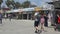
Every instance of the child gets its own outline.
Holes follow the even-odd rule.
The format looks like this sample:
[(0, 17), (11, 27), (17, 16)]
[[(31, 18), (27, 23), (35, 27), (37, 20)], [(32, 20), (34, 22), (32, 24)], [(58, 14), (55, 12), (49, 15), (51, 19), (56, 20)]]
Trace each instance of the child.
[(41, 26), (41, 30), (45, 31), (44, 30), (44, 26), (43, 28), (44, 25), (44, 21), (45, 22), (44, 16), (41, 16), (40, 20)]

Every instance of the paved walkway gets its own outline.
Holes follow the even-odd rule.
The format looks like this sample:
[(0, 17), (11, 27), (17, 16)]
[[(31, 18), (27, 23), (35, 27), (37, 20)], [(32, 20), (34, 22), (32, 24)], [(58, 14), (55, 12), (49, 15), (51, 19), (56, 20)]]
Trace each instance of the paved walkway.
[[(12, 19), (12, 21), (10, 21), (7, 19), (8, 20), (3, 19), (3, 24), (1, 25), (0, 23), (0, 34), (35, 34), (34, 31), (34, 26), (33, 28), (34, 22), (33, 20), (16, 20)], [(53, 28), (46, 28), (44, 29), (48, 32), (43, 32), (40, 34), (60, 34), (60, 32), (56, 31), (55, 32)]]

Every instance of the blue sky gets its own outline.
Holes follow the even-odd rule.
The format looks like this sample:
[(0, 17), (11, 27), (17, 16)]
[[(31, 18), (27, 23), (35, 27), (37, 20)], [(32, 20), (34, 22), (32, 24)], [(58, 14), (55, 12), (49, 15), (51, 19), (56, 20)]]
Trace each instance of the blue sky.
[[(42, 5), (46, 2), (49, 2), (53, 0), (28, 0), (31, 1), (32, 4), (36, 4), (37, 6), (41, 6)], [(27, 0), (15, 0), (13, 1), (22, 3), (23, 2)], [(3, 0), (5, 1), (7, 0)]]

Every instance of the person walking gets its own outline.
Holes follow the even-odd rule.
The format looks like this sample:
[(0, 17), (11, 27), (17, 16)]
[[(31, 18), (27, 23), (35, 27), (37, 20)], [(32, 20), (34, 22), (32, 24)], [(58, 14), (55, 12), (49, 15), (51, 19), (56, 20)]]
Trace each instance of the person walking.
[(58, 13), (55, 17), (55, 20), (54, 29), (56, 32), (56, 26), (58, 23)]
[(44, 26), (47, 27), (48, 27), (48, 18), (46, 14), (44, 17), (45, 21)]
[(39, 29), (38, 29), (40, 18), (40, 17), (38, 13), (35, 13), (35, 17), (34, 15), (35, 19), (34, 26), (36, 30), (35, 29), (35, 33), (38, 33)]
[(0, 24), (2, 24), (2, 13), (0, 11)]
[(60, 14), (56, 16), (59, 18), (57, 18), (57, 22), (55, 27), (55, 31), (58, 30), (60, 30)]
[(40, 19), (41, 29), (42, 30), (44, 31), (44, 25), (45, 21), (44, 14), (42, 14)]
[(13, 14), (9, 14), (9, 19), (11, 22), (12, 15)]
[(5, 19), (6, 21), (7, 17), (5, 14)]

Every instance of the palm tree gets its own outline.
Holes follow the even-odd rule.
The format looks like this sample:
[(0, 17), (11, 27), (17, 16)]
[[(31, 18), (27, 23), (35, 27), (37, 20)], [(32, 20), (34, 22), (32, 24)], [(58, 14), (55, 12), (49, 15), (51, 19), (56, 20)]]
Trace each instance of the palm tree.
[(13, 0), (11, 1), (11, 5), (13, 6), (13, 9), (15, 9), (15, 1)]
[(0, 0), (0, 5), (3, 1), (4, 0)]
[(10, 8), (8, 9), (11, 9), (11, 2), (12, 1), (8, 0), (6, 1), (6, 5)]
[(15, 1), (13, 0), (7, 0), (6, 3), (9, 8), (12, 9), (15, 7)]
[(12, 3), (11, 2), (10, 0), (7, 0), (6, 3), (8, 7), (10, 7), (8, 6)]
[(24, 8), (28, 8), (30, 5), (31, 4), (30, 1), (26, 0), (28, 1), (23, 2), (23, 4), (22, 4)]
[(0, 10), (1, 8), (1, 4), (3, 1), (4, 0), (0, 0)]
[(21, 5), (18, 1), (17, 3), (16, 1), (15, 6), (17, 9), (21, 7)]

